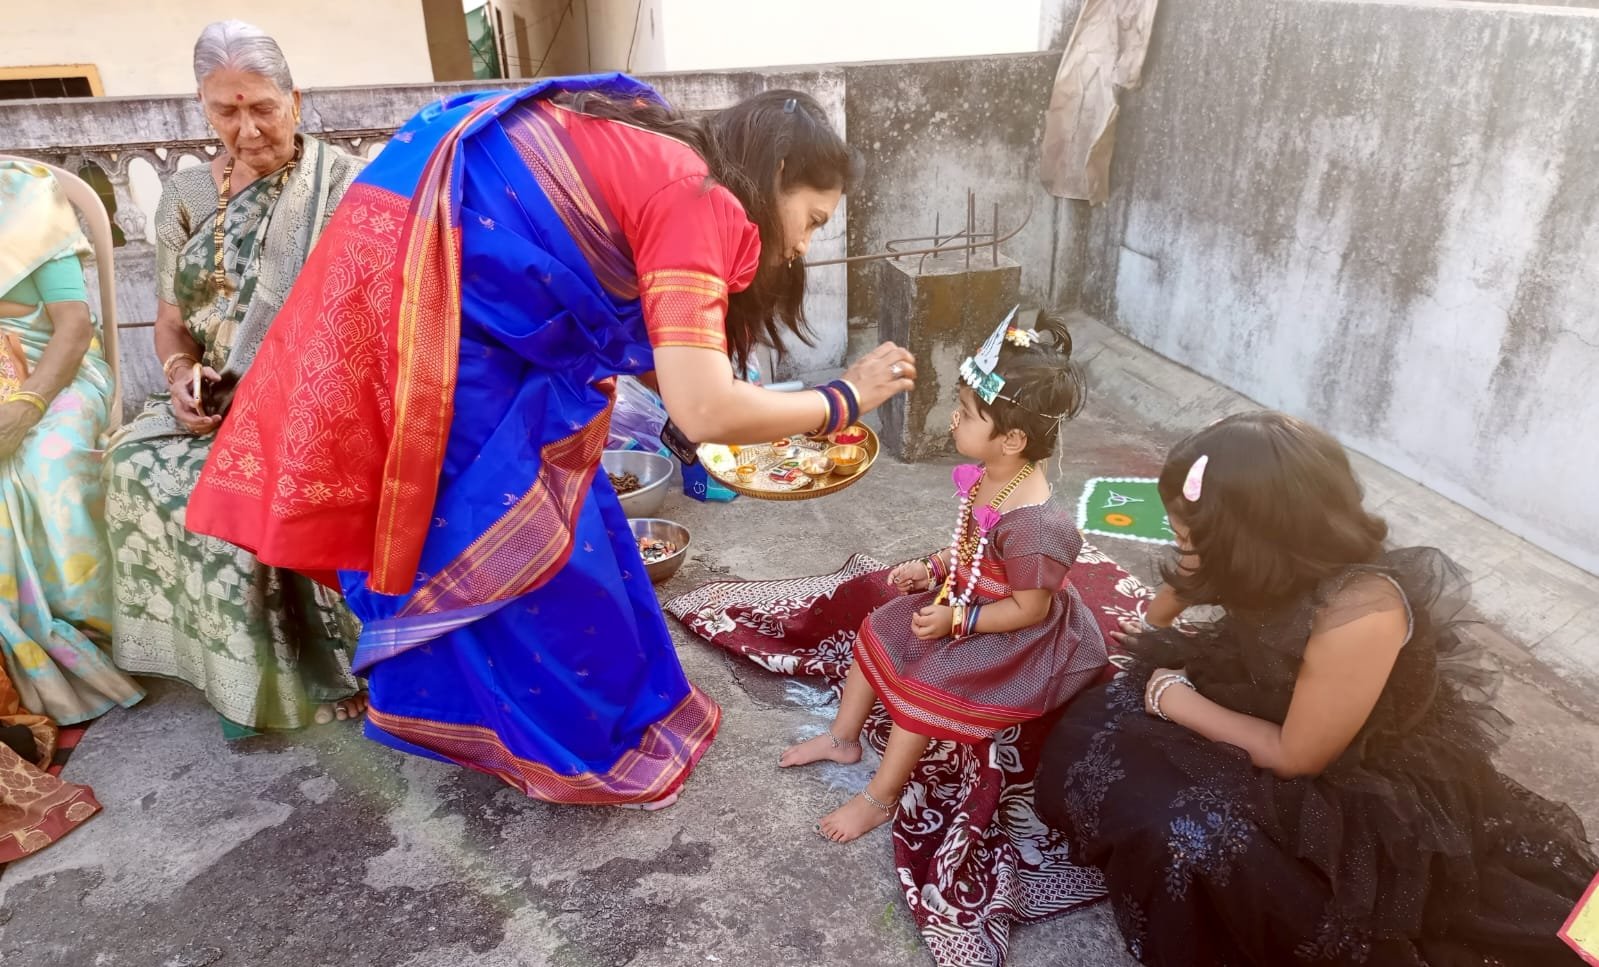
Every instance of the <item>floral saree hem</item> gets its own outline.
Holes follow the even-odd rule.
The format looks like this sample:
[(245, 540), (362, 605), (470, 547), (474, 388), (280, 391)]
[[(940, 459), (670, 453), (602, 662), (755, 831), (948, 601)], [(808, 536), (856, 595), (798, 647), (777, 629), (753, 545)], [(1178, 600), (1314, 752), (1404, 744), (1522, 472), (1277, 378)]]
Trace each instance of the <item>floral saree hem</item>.
[(657, 801), (677, 791), (709, 748), (719, 727), (721, 715), (719, 706), (693, 685), (688, 695), (668, 715), (647, 727), (641, 739), (607, 770), (561, 774), (544, 763), (514, 754), (493, 730), (481, 726), (447, 723), (387, 714), (370, 708), (367, 718), (367, 735), (387, 745), (390, 737), (444, 759), (496, 777), (529, 796), (547, 802), (574, 805), (608, 805), (639, 804)]

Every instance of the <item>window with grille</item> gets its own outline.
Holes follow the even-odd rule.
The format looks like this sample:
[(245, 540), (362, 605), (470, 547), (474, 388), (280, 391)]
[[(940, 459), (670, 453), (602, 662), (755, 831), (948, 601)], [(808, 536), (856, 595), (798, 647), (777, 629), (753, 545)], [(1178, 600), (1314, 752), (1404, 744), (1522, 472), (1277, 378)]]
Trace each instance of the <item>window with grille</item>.
[(94, 65), (78, 64), (74, 65), (43, 65), (12, 67), (0, 67), (0, 100), (89, 97), (103, 95), (103, 89), (98, 71)]

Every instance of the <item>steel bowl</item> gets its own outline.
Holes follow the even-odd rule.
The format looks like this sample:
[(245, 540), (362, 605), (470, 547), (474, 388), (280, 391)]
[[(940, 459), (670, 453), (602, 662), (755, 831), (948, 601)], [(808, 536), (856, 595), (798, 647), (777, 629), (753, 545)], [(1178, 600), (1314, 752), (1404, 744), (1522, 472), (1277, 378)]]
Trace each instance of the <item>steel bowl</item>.
[(628, 518), (651, 518), (660, 510), (669, 492), (674, 466), (670, 458), (640, 450), (608, 450), (601, 454), (602, 471), (620, 476), (629, 472), (639, 479), (639, 489), (618, 496)]
[(646, 562), (646, 570), (652, 582), (659, 583), (667, 580), (679, 570), (686, 559), (691, 538), (689, 530), (681, 524), (660, 518), (639, 518), (628, 521), (635, 541), (647, 537), (670, 542), (678, 548), (675, 554), (658, 561)]

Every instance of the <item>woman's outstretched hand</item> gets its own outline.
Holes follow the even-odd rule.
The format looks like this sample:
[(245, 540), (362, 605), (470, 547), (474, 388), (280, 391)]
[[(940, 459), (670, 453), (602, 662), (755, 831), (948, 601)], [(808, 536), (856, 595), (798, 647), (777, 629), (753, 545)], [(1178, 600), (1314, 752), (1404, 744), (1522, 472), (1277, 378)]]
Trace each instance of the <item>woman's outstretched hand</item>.
[(914, 389), (917, 372), (914, 355), (907, 350), (891, 342), (884, 342), (851, 365), (842, 377), (859, 391), (861, 413), (869, 412), (878, 408), (894, 395)]

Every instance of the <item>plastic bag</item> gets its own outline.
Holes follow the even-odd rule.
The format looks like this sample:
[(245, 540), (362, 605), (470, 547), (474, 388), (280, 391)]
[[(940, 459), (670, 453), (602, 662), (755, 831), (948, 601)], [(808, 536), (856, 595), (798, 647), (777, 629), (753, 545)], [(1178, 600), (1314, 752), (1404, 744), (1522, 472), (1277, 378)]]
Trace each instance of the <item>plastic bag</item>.
[(656, 395), (633, 377), (623, 376), (618, 379), (615, 404), (612, 415), (607, 444), (608, 449), (641, 449), (652, 453), (661, 451), (663, 447), (660, 436), (667, 419), (667, 413)]

